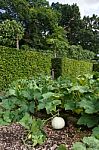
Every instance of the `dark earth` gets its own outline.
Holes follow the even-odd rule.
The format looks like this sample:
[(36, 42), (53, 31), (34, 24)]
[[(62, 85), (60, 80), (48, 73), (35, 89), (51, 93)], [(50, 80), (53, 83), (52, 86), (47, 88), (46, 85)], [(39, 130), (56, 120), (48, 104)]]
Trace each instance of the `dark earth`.
[(60, 144), (65, 144), (68, 150), (71, 150), (72, 144), (77, 141), (81, 141), (81, 139), (85, 136), (89, 136), (91, 133), (92, 132), (88, 129), (80, 129), (76, 127), (75, 126), (75, 125), (70, 122), (66, 124), (67, 125), (63, 128), (65, 129), (57, 130), (52, 129), (50, 122), (49, 122), (45, 125), (44, 129), (45, 133), (46, 133), (47, 137), (46, 141), (41, 145), (37, 145), (35, 148), (31, 146), (28, 146), (25, 142), (24, 144), (23, 140), (27, 134), (24, 128), (20, 124), (16, 123), (10, 124), (12, 125), (5, 126), (1, 126), (0, 129), (0, 150), (56, 150)]

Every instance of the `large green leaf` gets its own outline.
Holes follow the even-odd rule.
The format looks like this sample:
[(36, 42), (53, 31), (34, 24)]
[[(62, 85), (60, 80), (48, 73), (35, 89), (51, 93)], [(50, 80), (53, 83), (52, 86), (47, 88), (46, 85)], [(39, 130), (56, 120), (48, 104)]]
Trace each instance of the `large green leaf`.
[(99, 102), (95, 100), (91, 99), (90, 100), (84, 99), (80, 102), (79, 101), (79, 106), (82, 108), (84, 108), (86, 113), (91, 114), (95, 113), (99, 111)]
[(32, 91), (28, 89), (24, 90), (21, 91), (21, 96), (22, 96), (28, 100), (32, 100), (34, 98), (33, 91)]
[(86, 150), (86, 146), (82, 143), (81, 142), (77, 142), (73, 144), (72, 150)]
[(61, 104), (61, 100), (54, 100), (48, 103), (46, 103), (45, 107), (48, 114), (54, 111), (55, 113), (56, 111), (56, 107)]
[(96, 126), (92, 131), (92, 135), (96, 137), (98, 140), (99, 138), (99, 124), (97, 128)]
[(10, 110), (14, 108), (18, 100), (16, 97), (8, 97), (8, 99), (3, 99), (1, 105), (2, 103), (2, 107), (6, 109)]
[(42, 95), (44, 99), (47, 99), (51, 97), (54, 96), (54, 93), (50, 92), (48, 92), (43, 94)]
[(84, 114), (84, 115), (81, 116), (77, 123), (77, 124), (82, 125), (87, 125), (88, 127), (92, 127), (98, 124), (99, 120), (99, 116), (96, 116)]
[(78, 86), (73, 86), (71, 89), (71, 91), (79, 91), (80, 93), (84, 93), (89, 92), (89, 87), (87, 86), (80, 86), (76, 85)]
[(90, 137), (85, 137), (84, 136), (83, 141), (88, 147), (93, 148), (93, 150), (99, 150), (99, 140), (92, 136)]
[[(38, 110), (44, 109), (45, 107), (45, 103), (41, 102), (39, 102), (38, 106)], [(42, 101), (43, 101), (43, 100), (42, 99)]]
[(76, 103), (73, 101), (69, 101), (65, 102), (64, 106), (65, 110), (74, 110), (76, 107)]
[(3, 120), (8, 123), (11, 123), (10, 115), (10, 111), (5, 111), (7, 112), (4, 112), (3, 116)]
[(18, 122), (27, 129), (30, 129), (32, 122), (32, 117), (27, 113), (25, 113), (24, 117)]
[(97, 111), (95, 109), (94, 102), (92, 101), (88, 101), (90, 100), (83, 99), (80, 103), (79, 101), (79, 106), (82, 108), (84, 108), (86, 113), (91, 114), (92, 114)]
[(34, 99), (37, 99), (38, 100), (42, 98), (42, 95), (40, 87), (39, 89), (35, 89), (33, 93), (34, 95)]
[(34, 113), (35, 106), (35, 102), (33, 101), (31, 102), (30, 102), (28, 107), (30, 108), (28, 108), (31, 113)]
[(1, 117), (0, 120), (0, 126), (7, 125), (9, 125), (9, 122), (4, 121)]

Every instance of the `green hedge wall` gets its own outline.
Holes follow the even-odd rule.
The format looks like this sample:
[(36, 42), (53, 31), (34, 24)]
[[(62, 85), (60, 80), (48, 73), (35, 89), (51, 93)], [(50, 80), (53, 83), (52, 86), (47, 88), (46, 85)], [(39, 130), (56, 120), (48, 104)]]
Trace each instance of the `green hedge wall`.
[(93, 64), (93, 71), (98, 72), (99, 72), (99, 63), (95, 64)]
[(67, 76), (74, 77), (72, 78), (79, 76), (77, 75), (82, 75), (90, 73), (92, 73), (93, 68), (93, 64), (89, 62), (75, 60), (66, 58), (63, 58), (62, 61), (62, 75), (63, 77)]
[(50, 75), (51, 61), (51, 56), (52, 55), (48, 54), (37, 52), (25, 50), (19, 50), (11, 48), (7, 48), (7, 47), (0, 46), (0, 90), (1, 90), (7, 87), (12, 81), (22, 78), (31, 78), (29, 77), (40, 75), (38, 74)]
[(52, 56), (49, 54), (42, 53), (33, 51), (34, 50), (19, 50), (11, 48), (0, 46), (0, 90), (2, 90), (6, 88), (12, 81), (22, 78), (30, 78), (33, 76), (37, 76), (41, 74), (48, 75), (52, 74), (51, 73), (51, 68), (54, 69), (55, 73), (55, 78), (59, 77), (60, 75), (64, 77), (68, 76), (69, 77), (76, 77), (79, 75), (91, 73), (93, 68), (93, 64), (89, 62), (74, 60), (75, 59), (61, 58), (57, 58), (51, 59)]

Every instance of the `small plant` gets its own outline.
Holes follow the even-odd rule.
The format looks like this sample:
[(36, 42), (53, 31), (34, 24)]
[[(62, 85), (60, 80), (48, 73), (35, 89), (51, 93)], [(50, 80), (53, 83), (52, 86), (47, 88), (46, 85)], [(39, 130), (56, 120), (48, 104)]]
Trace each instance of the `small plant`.
[(31, 140), (33, 144), (33, 146), (36, 146), (37, 144), (41, 144), (45, 141), (46, 137), (46, 136), (42, 128), (43, 128), (43, 121), (41, 119), (37, 119), (33, 118), (32, 120), (32, 118), (27, 112), (24, 117), (18, 122), (27, 129), (28, 133), (28, 134), (24, 142), (26, 143), (28, 140)]

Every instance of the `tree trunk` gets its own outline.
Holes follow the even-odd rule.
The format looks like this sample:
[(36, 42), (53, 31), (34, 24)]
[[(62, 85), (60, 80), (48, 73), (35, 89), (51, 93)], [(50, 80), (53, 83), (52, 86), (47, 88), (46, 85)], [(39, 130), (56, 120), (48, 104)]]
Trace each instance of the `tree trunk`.
[(17, 34), (16, 44), (16, 48), (19, 49), (19, 39)]

